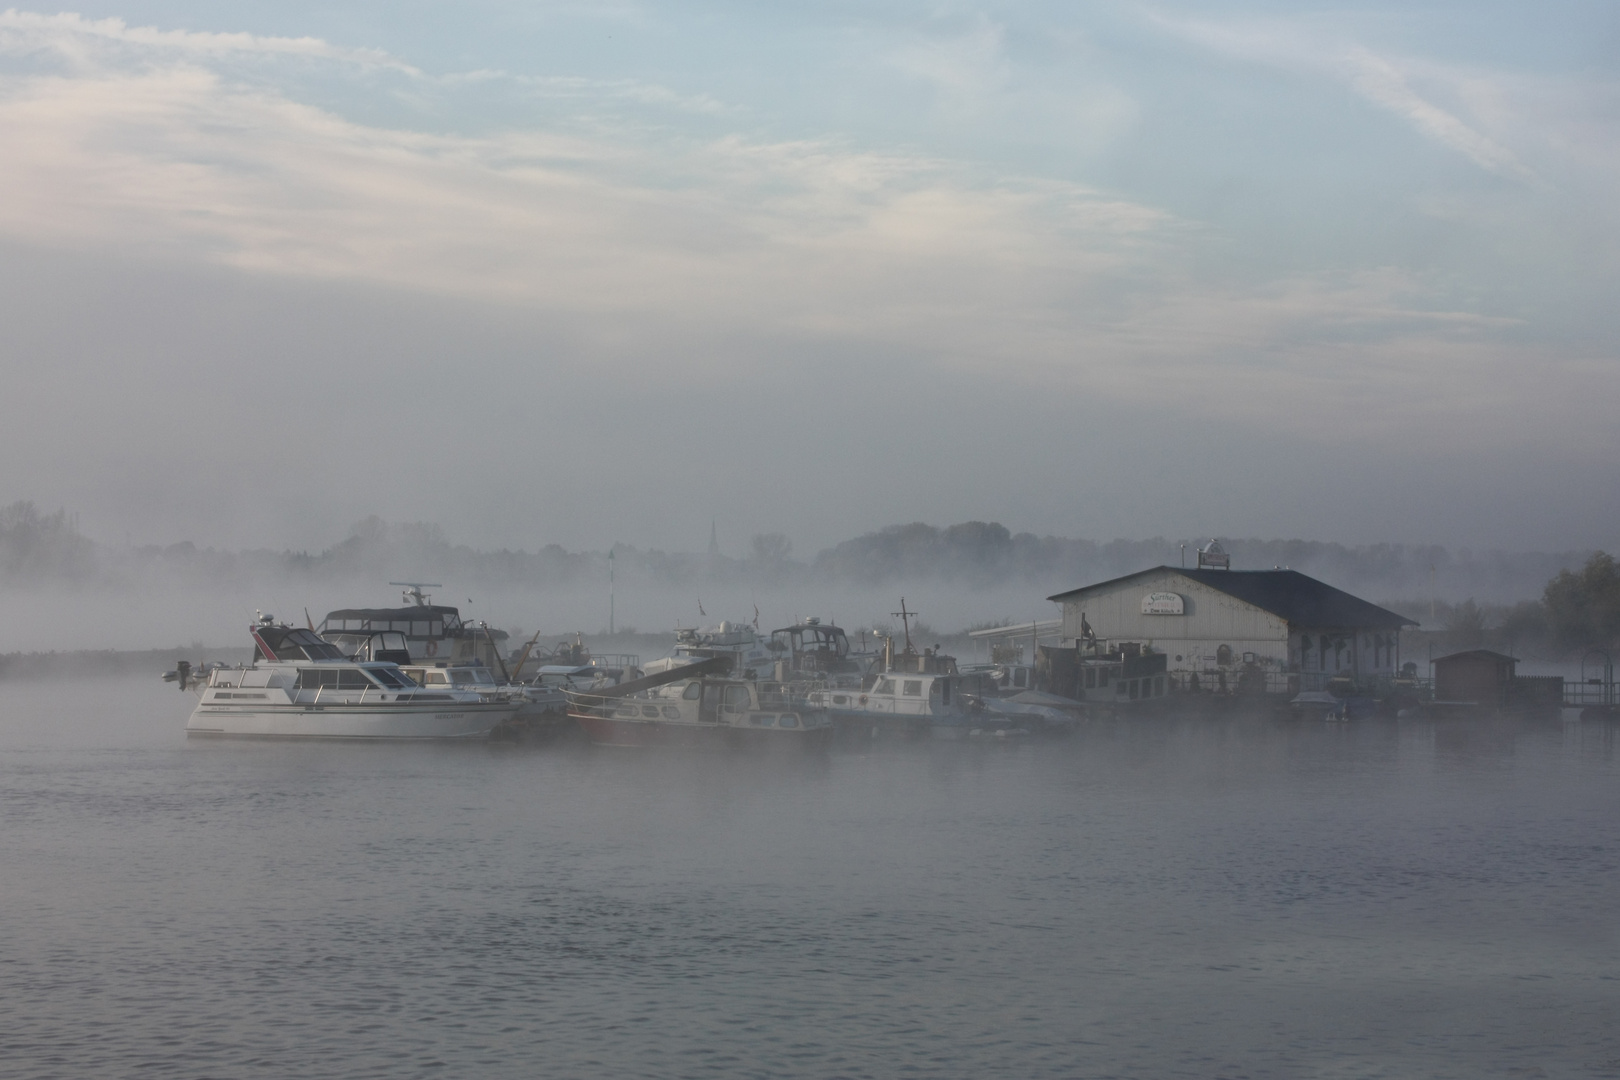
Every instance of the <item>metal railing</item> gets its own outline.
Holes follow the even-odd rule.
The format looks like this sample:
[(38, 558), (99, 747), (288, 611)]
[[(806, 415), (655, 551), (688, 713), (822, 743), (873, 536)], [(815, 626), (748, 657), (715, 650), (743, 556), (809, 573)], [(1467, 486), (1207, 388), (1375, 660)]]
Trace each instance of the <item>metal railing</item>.
[(1563, 688), (1563, 704), (1567, 707), (1612, 707), (1620, 703), (1620, 683), (1598, 679), (1589, 679), (1584, 681), (1565, 680)]
[[(1236, 668), (1223, 671), (1196, 673), (1196, 691), (1203, 693), (1256, 693), (1292, 697), (1304, 692), (1342, 691), (1347, 685), (1342, 676), (1319, 672), (1284, 672), (1264, 669), (1250, 670)], [(1364, 676), (1348, 683), (1349, 696), (1384, 698), (1407, 696), (1423, 699), (1432, 697), (1432, 679), (1396, 678), (1392, 676)], [(1185, 693), (1194, 691), (1194, 673), (1171, 672), (1169, 676), (1175, 691)]]

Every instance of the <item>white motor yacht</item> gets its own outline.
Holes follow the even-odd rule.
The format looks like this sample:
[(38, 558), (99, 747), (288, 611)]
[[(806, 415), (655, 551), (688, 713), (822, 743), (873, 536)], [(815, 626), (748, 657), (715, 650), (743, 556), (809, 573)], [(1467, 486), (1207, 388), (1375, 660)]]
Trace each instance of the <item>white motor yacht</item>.
[(485, 737), (512, 718), (517, 704), (502, 697), (489, 699), (475, 691), (451, 687), (424, 689), (408, 678), (394, 662), (356, 662), (310, 630), (285, 626), (263, 615), (250, 630), (256, 649), (250, 666), (213, 669), (199, 689), (201, 697), (187, 725), (187, 735), (281, 738), (389, 739), (473, 739)]

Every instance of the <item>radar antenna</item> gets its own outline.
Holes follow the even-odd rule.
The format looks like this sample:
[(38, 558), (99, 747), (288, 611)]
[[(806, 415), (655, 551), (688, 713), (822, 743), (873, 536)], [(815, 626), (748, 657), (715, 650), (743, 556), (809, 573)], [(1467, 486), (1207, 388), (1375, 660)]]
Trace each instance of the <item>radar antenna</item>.
[(421, 607), (429, 606), (431, 595), (423, 592), (423, 589), (442, 588), (442, 584), (415, 582), (391, 581), (389, 585), (406, 587), (402, 597), (406, 603)]

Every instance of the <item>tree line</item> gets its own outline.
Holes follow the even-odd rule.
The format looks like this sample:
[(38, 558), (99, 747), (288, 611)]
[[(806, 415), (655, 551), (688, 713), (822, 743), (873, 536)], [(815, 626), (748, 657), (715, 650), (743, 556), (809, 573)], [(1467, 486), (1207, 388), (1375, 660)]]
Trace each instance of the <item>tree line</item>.
[[(483, 589), (561, 587), (608, 579), (609, 551), (570, 551), (552, 543), (533, 550), (479, 550), (449, 541), (439, 526), (427, 523), (387, 523), (373, 516), (355, 525), (344, 539), (320, 551), (214, 549), (184, 542), (163, 546), (107, 546), (84, 536), (65, 509), (46, 514), (27, 501), (0, 508), (0, 581), (13, 588), (70, 583), (111, 586), (151, 580), (327, 580), (429, 578)], [(901, 582), (934, 582), (963, 590), (1022, 585), (1045, 595), (1157, 565), (1195, 564), (1200, 539), (1149, 538), (1102, 541), (1013, 532), (1000, 523), (972, 521), (942, 527), (919, 523), (889, 526), (837, 543), (807, 558), (796, 557), (790, 539), (778, 532), (754, 535), (743, 555), (665, 551), (618, 544), (610, 554), (619, 585), (809, 587), (832, 582), (877, 586)], [(1290, 567), (1407, 613), (1433, 630), (1435, 621), (1460, 640), (1543, 639), (1563, 649), (1620, 643), (1620, 570), (1605, 552), (1512, 553), (1405, 544), (1344, 545), (1319, 541), (1241, 538), (1222, 540), (1235, 569)], [(1488, 599), (1447, 604), (1436, 597), (1474, 596)]]

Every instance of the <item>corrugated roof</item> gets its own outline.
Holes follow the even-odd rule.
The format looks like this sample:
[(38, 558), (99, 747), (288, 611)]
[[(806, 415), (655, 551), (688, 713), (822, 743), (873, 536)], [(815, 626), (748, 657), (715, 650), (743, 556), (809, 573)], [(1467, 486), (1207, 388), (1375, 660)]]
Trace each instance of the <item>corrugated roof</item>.
[(1161, 572), (1178, 574), (1278, 616), (1295, 625), (1319, 627), (1393, 628), (1420, 625), (1415, 621), (1368, 602), (1297, 571), (1288, 570), (1240, 571), (1159, 566), (1133, 574), (1051, 596), (1048, 600), (1061, 601), (1098, 588)]

